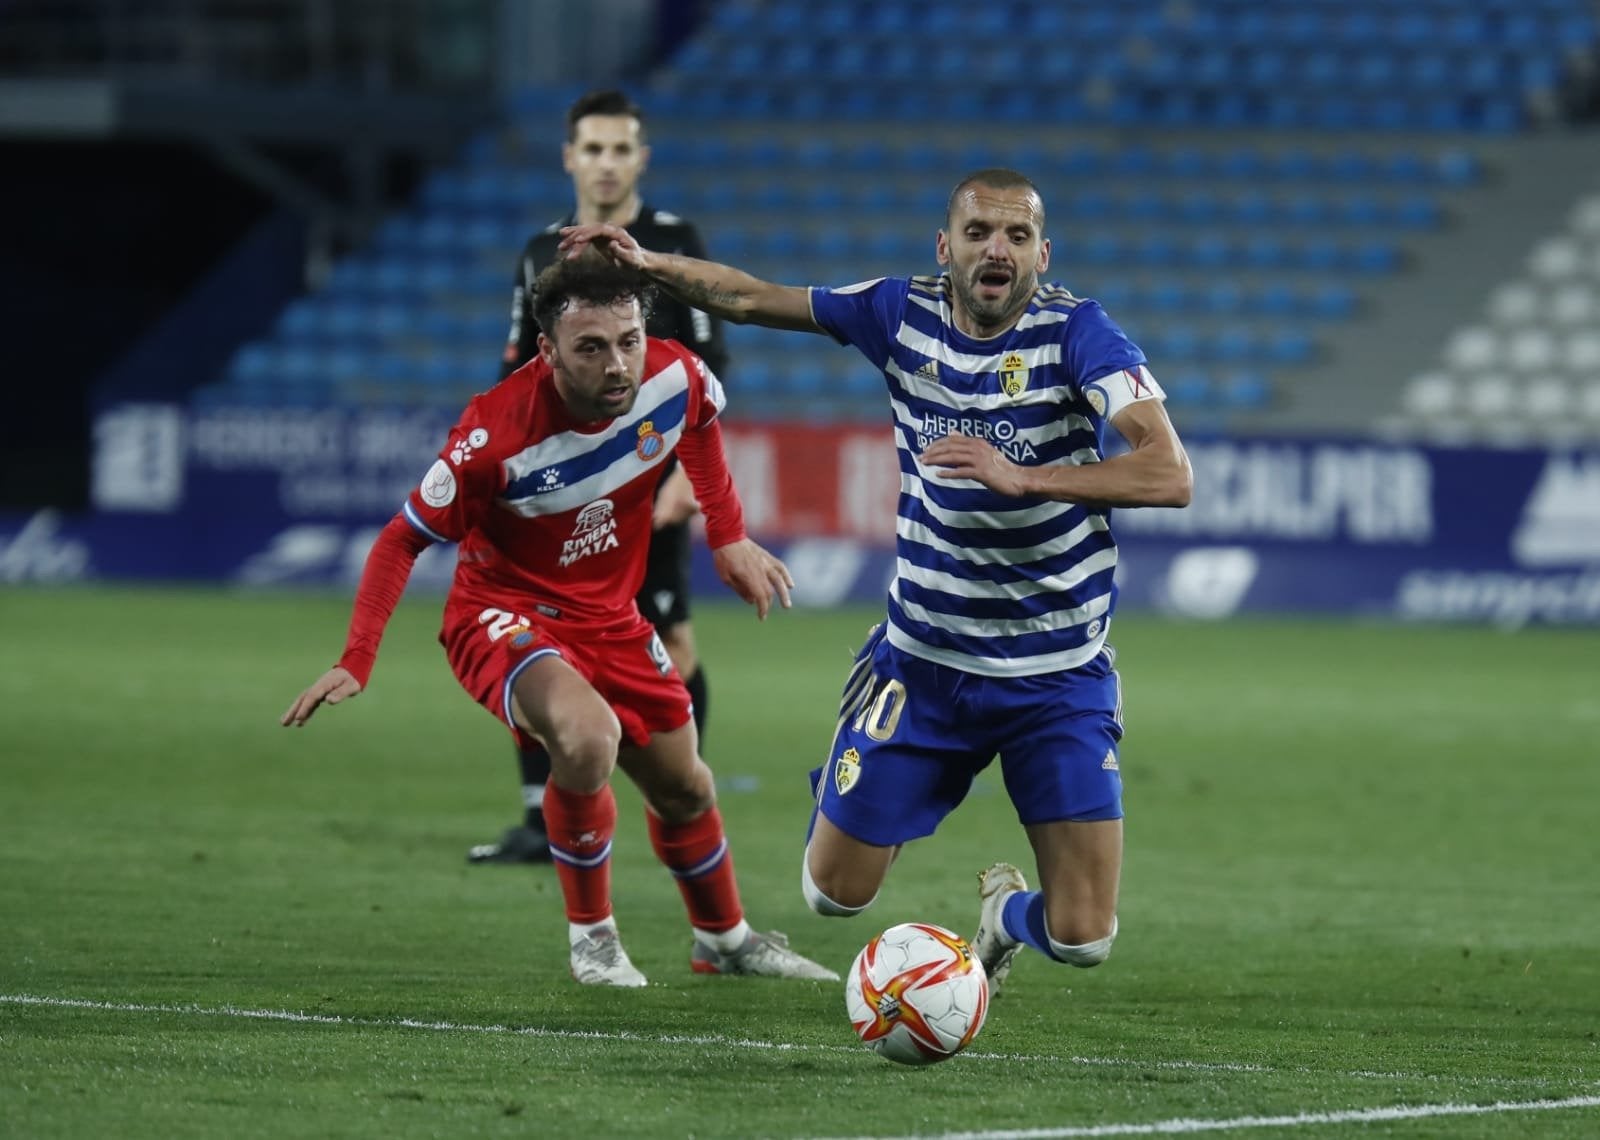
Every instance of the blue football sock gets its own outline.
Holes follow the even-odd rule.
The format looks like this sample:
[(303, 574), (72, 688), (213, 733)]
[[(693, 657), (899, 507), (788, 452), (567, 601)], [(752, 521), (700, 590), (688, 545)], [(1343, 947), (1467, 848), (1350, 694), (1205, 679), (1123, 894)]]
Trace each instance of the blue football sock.
[(1053, 959), (1049, 936), (1046, 928), (1044, 899), (1041, 891), (1017, 891), (1007, 899), (1002, 910), (1002, 925), (1009, 936)]

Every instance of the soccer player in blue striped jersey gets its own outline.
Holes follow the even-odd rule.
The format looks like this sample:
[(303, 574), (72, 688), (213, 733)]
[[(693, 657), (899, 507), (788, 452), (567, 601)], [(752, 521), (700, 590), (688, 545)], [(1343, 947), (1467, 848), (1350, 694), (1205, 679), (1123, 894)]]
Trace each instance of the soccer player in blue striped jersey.
[[(1096, 303), (1040, 280), (1051, 258), (1042, 197), (1029, 179), (1010, 169), (985, 169), (964, 177), (952, 191), (935, 246), (941, 275), (877, 279), (842, 288), (780, 286), (720, 264), (645, 251), (618, 226), (579, 226), (567, 231), (562, 246), (571, 254), (593, 245), (619, 262), (640, 268), (691, 304), (734, 321), (826, 334), (861, 351), (882, 372), (887, 386), (901, 471), (896, 568), (885, 622), (873, 630), (848, 676), (830, 756), (812, 776), (817, 803), (803, 861), (802, 888), (813, 911), (853, 916), (871, 905), (901, 844), (931, 834), (994, 757), (1033, 850), (1041, 890), (1030, 890), (1019, 869), (1001, 861), (980, 874), (980, 921), (973, 945), (996, 989), (1023, 944), (1058, 962), (1090, 967), (1106, 959), (1114, 939), (1123, 842), (1119, 747), (1122, 734), (1120, 684), (1107, 638), (1116, 599), (1113, 508), (1187, 505), (1192, 490), (1191, 468), (1143, 354)], [(1125, 452), (1106, 457), (1107, 426), (1127, 440)]]

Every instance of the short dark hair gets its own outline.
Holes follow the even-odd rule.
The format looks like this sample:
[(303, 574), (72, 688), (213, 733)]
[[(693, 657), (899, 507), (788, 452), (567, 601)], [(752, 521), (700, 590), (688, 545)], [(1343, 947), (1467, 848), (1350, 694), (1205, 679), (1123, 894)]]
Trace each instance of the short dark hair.
[(540, 330), (554, 340), (554, 327), (561, 314), (574, 302), (606, 307), (630, 300), (639, 301), (642, 318), (647, 318), (654, 300), (655, 292), (651, 279), (637, 269), (617, 264), (592, 251), (575, 258), (561, 257), (541, 271), (534, 283), (533, 313)]
[(991, 167), (971, 172), (958, 182), (947, 199), (946, 222), (948, 226), (957, 198), (966, 190), (976, 185), (981, 185), (1001, 190), (1014, 189), (1025, 189), (1033, 193), (1040, 201), (1040, 229), (1043, 230), (1044, 211), (1042, 194), (1031, 180), (1023, 174), (1009, 168)]
[(568, 143), (576, 140), (577, 123), (583, 118), (593, 115), (622, 116), (635, 118), (639, 123), (641, 138), (644, 134), (645, 120), (644, 113), (637, 103), (623, 91), (614, 89), (590, 91), (577, 99), (568, 109), (566, 117)]

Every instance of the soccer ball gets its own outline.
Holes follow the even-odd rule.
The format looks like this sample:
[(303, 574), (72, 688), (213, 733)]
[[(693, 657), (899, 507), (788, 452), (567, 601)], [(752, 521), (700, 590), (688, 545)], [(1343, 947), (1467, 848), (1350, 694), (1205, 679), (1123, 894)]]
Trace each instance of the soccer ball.
[(940, 1062), (958, 1053), (975, 1038), (984, 1024), (988, 1005), (986, 972), (965, 939), (949, 930), (931, 923), (904, 923), (883, 931), (861, 950), (847, 975), (845, 993), (847, 1010), (856, 1033), (867, 1047), (886, 1059), (910, 1066)]

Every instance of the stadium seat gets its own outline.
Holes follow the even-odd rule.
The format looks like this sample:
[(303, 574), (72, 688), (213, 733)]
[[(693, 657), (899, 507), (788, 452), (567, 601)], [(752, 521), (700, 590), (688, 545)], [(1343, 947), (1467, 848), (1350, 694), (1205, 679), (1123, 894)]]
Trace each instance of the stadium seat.
[(1217, 391), (1218, 402), (1226, 409), (1237, 411), (1253, 411), (1262, 409), (1270, 403), (1271, 385), (1263, 374), (1252, 371), (1236, 371), (1228, 374), (1222, 378)]
[(1519, 394), (1518, 388), (1508, 376), (1492, 373), (1479, 376), (1469, 384), (1465, 393), (1466, 410), (1475, 417), (1488, 420), (1496, 420), (1510, 417), (1517, 407)]
[(1600, 332), (1573, 333), (1567, 340), (1564, 355), (1564, 367), (1573, 376), (1587, 379), (1592, 384), (1600, 385)]
[(1176, 409), (1188, 409), (1205, 406), (1211, 402), (1213, 396), (1211, 380), (1208, 374), (1202, 371), (1185, 370), (1176, 372), (1160, 381), (1167, 394), (1168, 403)]
[(1596, 285), (1581, 283), (1566, 284), (1557, 289), (1551, 296), (1548, 315), (1553, 324), (1578, 328), (1600, 323), (1600, 268), (1596, 268)]
[(1561, 380), (1550, 377), (1534, 377), (1527, 381), (1523, 387), (1521, 397), (1521, 410), (1529, 419), (1554, 423), (1572, 414), (1576, 409), (1577, 402), (1572, 389)]
[(1244, 312), (1247, 307), (1247, 297), (1242, 287), (1232, 281), (1219, 281), (1206, 288), (1200, 300), (1203, 307), (1207, 312), (1217, 316), (1234, 316)]
[(1435, 419), (1456, 412), (1461, 401), (1454, 379), (1446, 373), (1429, 373), (1413, 378), (1405, 387), (1402, 404), (1406, 411), (1420, 419)]
[(1498, 362), (1500, 342), (1493, 333), (1484, 328), (1473, 328), (1459, 331), (1451, 338), (1446, 349), (1446, 360), (1451, 367), (1460, 372), (1474, 372), (1495, 366)]
[(312, 297), (301, 297), (292, 302), (282, 311), (275, 325), (276, 334), (289, 344), (320, 339), (322, 332), (322, 309)]

